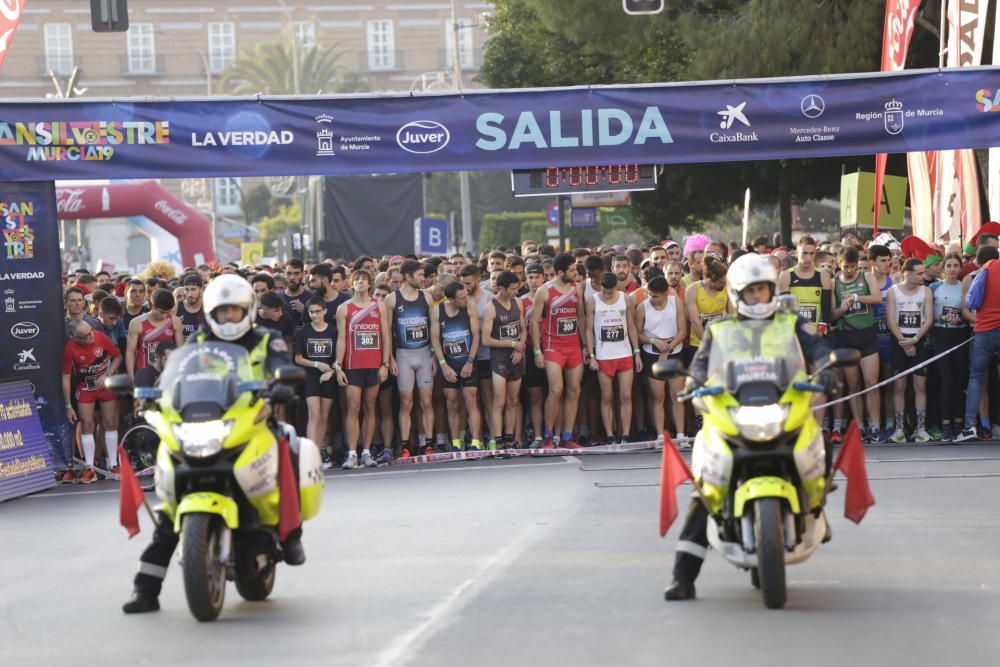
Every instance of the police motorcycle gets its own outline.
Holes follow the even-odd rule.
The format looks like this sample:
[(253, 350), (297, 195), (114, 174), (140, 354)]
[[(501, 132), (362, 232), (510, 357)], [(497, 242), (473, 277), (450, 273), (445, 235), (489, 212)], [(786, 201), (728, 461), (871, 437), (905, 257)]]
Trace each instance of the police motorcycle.
[[(678, 395), (678, 400), (690, 400), (703, 417), (703, 428), (697, 433), (692, 450), (691, 467), (697, 491), (709, 514), (707, 533), (710, 546), (732, 564), (751, 573), (751, 584), (761, 591), (763, 603), (769, 608), (783, 608), (787, 599), (785, 566), (806, 561), (830, 536), (823, 508), (831, 486), (830, 465), (821, 429), (813, 415), (813, 405), (826, 391), (815, 379), (825, 369), (856, 364), (860, 356), (856, 350), (835, 350), (810, 377), (794, 329), (797, 300), (789, 295), (779, 299), (779, 311), (772, 320), (730, 319), (714, 324), (706, 380)], [(663, 380), (688, 374), (678, 360), (664, 360), (653, 365), (653, 376)]]
[[(144, 417), (160, 438), (154, 477), (159, 511), (166, 513), (179, 536), (180, 556), (187, 602), (192, 615), (200, 621), (213, 621), (222, 610), (227, 580), (234, 581), (239, 594), (248, 601), (266, 600), (274, 587), (276, 564), (284, 560), (278, 539), (279, 508), (279, 436), (288, 440), (298, 479), (302, 520), (314, 518), (320, 510), (324, 481), (319, 449), (311, 440), (298, 437), (292, 427), (271, 420), (271, 403), (285, 402), (292, 396), (291, 386), (304, 380), (304, 370), (293, 366), (279, 367), (270, 381), (261, 380), (251, 355), (243, 346), (215, 341), (183, 345), (169, 357), (157, 387), (141, 387), (133, 390)], [(105, 386), (121, 394), (131, 391), (128, 375), (109, 377)]]

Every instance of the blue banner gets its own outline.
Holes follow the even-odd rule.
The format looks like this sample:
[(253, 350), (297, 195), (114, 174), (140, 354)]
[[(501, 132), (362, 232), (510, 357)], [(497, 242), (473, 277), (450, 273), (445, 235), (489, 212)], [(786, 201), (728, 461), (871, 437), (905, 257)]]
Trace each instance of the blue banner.
[(1000, 68), (987, 67), (803, 78), (508, 91), (468, 91), (462, 94), (293, 98), (266, 97), (155, 101), (124, 100), (44, 100), (0, 103), (0, 180), (25, 180), (374, 173), (504, 169), (613, 164), (658, 164), (839, 156), (1000, 146), (1000, 93)]
[(51, 449), (49, 459), (56, 467), (66, 467), (71, 459), (71, 433), (66, 417), (61, 382), (62, 353), (65, 343), (60, 254), (54, 182), (46, 182), (0, 183), (0, 229), (3, 235), (3, 251), (0, 255), (0, 290), (3, 302), (0, 312), (0, 338), (5, 342), (0, 348), (0, 381), (27, 380), (43, 431)]
[(31, 383), (22, 381), (0, 385), (0, 501), (48, 488), (55, 484), (49, 445), (41, 426)]

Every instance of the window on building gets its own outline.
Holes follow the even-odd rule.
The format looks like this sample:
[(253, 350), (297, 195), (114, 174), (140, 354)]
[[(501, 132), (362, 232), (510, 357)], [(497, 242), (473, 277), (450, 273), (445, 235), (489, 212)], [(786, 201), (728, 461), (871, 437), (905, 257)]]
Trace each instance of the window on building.
[(127, 35), (127, 68), (129, 73), (142, 74), (151, 74), (156, 72), (156, 63), (153, 23), (131, 23)]
[(235, 25), (231, 22), (209, 22), (208, 27), (209, 66), (211, 73), (221, 73), (235, 58), (236, 53), (235, 38)]
[(71, 73), (74, 65), (73, 59), (72, 32), (70, 23), (51, 23), (45, 25), (44, 35), (45, 49), (45, 61), (46, 69), (58, 75), (67, 75)]
[(227, 177), (215, 179), (215, 207), (218, 214), (231, 216), (235, 215), (239, 215), (241, 199), (240, 194), (240, 178)]
[[(475, 64), (475, 56), (473, 28), (474, 24), (472, 19), (466, 18), (458, 18), (459, 59), (460, 67), (464, 69), (474, 68)], [(446, 57), (446, 66), (450, 68), (454, 67), (455, 48), (454, 43), (455, 37), (453, 24), (449, 21), (445, 21)]]
[(301, 52), (307, 51), (316, 47), (316, 38), (315, 23), (311, 21), (297, 21), (295, 24), (295, 40)]
[(393, 20), (375, 20), (367, 22), (367, 47), (368, 69), (373, 70), (391, 70), (396, 68), (396, 56), (394, 40)]

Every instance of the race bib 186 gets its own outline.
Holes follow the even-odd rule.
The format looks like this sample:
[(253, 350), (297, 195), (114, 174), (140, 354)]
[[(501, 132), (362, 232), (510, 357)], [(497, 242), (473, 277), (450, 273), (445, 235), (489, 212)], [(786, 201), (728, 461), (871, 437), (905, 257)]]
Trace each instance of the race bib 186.
[(426, 323), (421, 325), (407, 326), (405, 329), (405, 335), (406, 343), (423, 343), (428, 340)]

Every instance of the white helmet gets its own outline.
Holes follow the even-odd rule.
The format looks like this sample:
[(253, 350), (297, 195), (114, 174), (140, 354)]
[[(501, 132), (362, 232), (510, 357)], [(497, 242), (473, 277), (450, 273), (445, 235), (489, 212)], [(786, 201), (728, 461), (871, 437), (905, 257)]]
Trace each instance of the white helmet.
[[(212, 280), (204, 291), (203, 300), (205, 316), (211, 330), (219, 339), (227, 341), (234, 341), (240, 338), (249, 331), (256, 316), (256, 309), (254, 305), (254, 293), (250, 283), (238, 275), (234, 274), (223, 274)], [(244, 316), (240, 321), (221, 323), (215, 320), (214, 312), (219, 306), (240, 306), (244, 311)]]
[[(769, 260), (762, 256), (755, 253), (748, 253), (735, 260), (729, 268), (727, 275), (727, 290), (730, 301), (739, 314), (749, 319), (764, 319), (770, 317), (776, 312), (778, 305), (777, 284), (778, 276), (777, 271)], [(742, 292), (746, 287), (758, 283), (767, 283), (771, 285), (772, 295), (770, 301), (751, 305), (746, 304), (742, 299)]]

